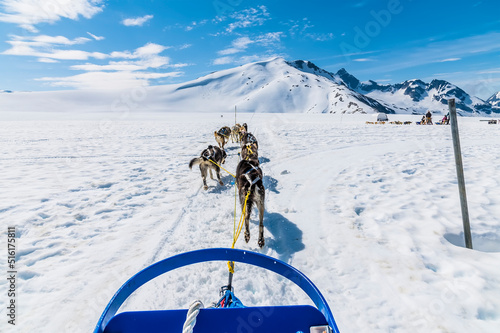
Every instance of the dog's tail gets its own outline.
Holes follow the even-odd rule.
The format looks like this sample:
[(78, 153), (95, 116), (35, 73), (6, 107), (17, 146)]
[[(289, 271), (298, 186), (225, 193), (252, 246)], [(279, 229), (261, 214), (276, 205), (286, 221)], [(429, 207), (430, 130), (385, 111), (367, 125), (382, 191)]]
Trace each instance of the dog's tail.
[(196, 158), (193, 158), (190, 162), (189, 164), (189, 168), (192, 169), (192, 167), (200, 164), (203, 162), (203, 159), (200, 157)]

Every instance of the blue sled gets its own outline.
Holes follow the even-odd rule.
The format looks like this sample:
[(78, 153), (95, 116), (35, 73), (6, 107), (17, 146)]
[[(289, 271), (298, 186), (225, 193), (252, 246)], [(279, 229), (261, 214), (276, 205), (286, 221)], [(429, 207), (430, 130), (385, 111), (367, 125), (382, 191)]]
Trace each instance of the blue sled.
[(156, 277), (175, 269), (193, 264), (209, 261), (229, 261), (240, 262), (264, 268), (280, 275), (295, 283), (310, 297), (317, 308), (307, 305), (279, 306), (212, 308), (201, 309), (197, 317), (193, 333), (224, 333), (255, 332), (270, 333), (280, 332), (303, 333), (340, 333), (328, 304), (315, 285), (302, 273), (293, 267), (283, 262), (268, 256), (253, 252), (226, 248), (217, 248), (199, 250), (183, 253), (160, 261), (144, 269), (132, 277), (118, 290), (104, 310), (93, 333), (151, 333), (155, 332), (174, 333), (182, 332), (183, 325), (186, 319), (187, 309), (123, 312), (115, 315), (122, 304), (135, 290)]

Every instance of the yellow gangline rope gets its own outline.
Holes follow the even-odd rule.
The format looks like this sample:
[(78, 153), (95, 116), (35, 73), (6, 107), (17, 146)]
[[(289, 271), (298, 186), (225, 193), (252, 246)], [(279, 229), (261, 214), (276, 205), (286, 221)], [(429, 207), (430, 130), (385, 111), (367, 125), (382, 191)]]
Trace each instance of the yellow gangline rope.
[(208, 160), (217, 166), (222, 169), (235, 178), (236, 178), (236, 176), (232, 174), (232, 173), (225, 169), (217, 163), (214, 161), (210, 159)]
[[(238, 227), (236, 227), (236, 209), (237, 187), (235, 183), (235, 204), (234, 211), (233, 234), (233, 242), (231, 248), (235, 249), (234, 248), (234, 247), (238, 239), (242, 229), (243, 225), (246, 208), (247, 201), (251, 191), (249, 190), (246, 195), (242, 211), (238, 225)], [(228, 265), (229, 271), (232, 275), (234, 272), (234, 262), (228, 260)], [(209, 161), (216, 165), (220, 168), (222, 169), (235, 178), (237, 177), (222, 167), (217, 163), (209, 158)]]
[[(251, 192), (252, 191), (248, 190), (244, 203), (241, 216), (238, 225), (237, 229), (235, 222), (233, 228), (233, 242), (231, 248), (234, 249), (234, 247), (238, 239), (242, 229), (244, 220), (244, 216), (245, 214), (247, 201), (249, 196)], [(230, 273), (233, 274), (234, 272), (234, 262), (230, 261), (228, 261), (228, 268)], [(235, 213), (236, 212), (236, 192), (235, 190)], [(236, 218), (235, 218), (234, 222), (236, 221)]]

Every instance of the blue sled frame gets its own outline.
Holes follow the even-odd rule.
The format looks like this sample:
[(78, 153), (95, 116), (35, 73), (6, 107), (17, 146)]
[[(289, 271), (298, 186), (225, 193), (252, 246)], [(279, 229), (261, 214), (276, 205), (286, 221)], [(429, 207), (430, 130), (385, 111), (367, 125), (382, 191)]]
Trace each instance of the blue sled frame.
[(131, 294), (140, 287), (151, 280), (167, 272), (186, 266), (193, 264), (210, 261), (230, 261), (239, 262), (260, 267), (269, 270), (282, 276), (293, 282), (303, 290), (310, 298), (318, 309), (324, 316), (334, 333), (339, 333), (339, 331), (331, 311), (325, 299), (317, 288), (303, 273), (291, 266), (281, 261), (265, 255), (249, 251), (226, 248), (215, 248), (211, 249), (205, 249), (188, 252), (176, 255), (158, 262), (142, 270), (127, 281), (115, 294), (106, 307), (97, 324), (94, 333), (103, 333), (106, 326), (116, 313), (120, 307)]

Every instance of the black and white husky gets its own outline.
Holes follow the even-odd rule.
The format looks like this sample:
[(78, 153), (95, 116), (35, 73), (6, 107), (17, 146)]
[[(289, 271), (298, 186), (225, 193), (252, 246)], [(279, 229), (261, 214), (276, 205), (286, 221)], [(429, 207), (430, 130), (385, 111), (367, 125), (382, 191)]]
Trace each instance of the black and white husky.
[[(209, 189), (206, 182), (207, 170), (210, 172), (210, 178), (213, 179), (212, 170), (215, 170), (218, 180), (220, 185), (224, 185), (221, 179), (220, 173), (220, 169), (219, 165), (223, 164), (227, 155), (225, 151), (215, 146), (209, 145), (207, 149), (203, 150), (200, 157), (192, 159), (189, 164), (189, 167), (191, 170), (194, 165), (199, 165), (203, 181), (204, 189), (205, 190)], [(213, 163), (214, 161), (217, 165)]]
[(244, 215), (245, 226), (245, 241), (248, 242), (250, 238), (249, 222), (253, 204), (256, 203), (259, 213), (259, 233), (258, 244), (261, 248), (265, 245), (263, 220), (264, 214), (264, 209), (265, 189), (263, 183), (263, 173), (259, 166), (258, 160), (256, 156), (249, 156), (249, 158), (241, 160), (237, 166), (236, 175), (236, 179), (240, 203), (242, 211), (246, 200), (245, 217)]
[(257, 140), (253, 134), (249, 132), (245, 132), (242, 136), (240, 143), (241, 148), (242, 148), (248, 144), (254, 144), (258, 149), (258, 144)]

